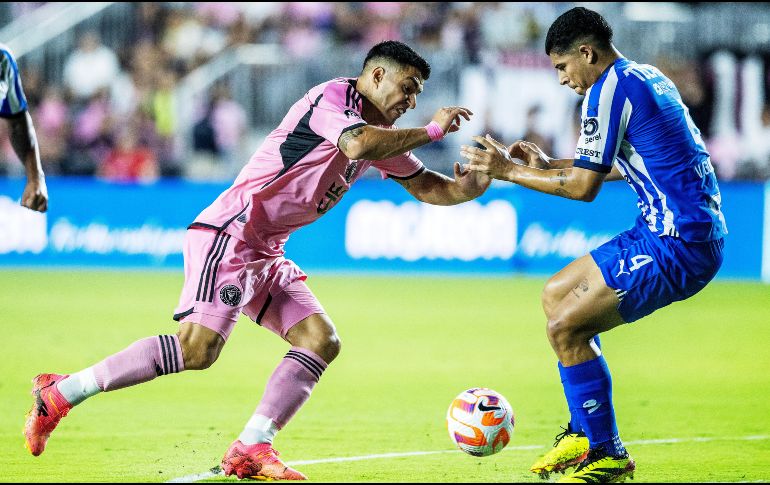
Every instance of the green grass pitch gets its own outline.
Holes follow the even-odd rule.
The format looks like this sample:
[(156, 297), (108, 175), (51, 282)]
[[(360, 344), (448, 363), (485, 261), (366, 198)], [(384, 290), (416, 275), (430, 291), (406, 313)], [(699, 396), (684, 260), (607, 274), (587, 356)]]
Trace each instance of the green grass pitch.
[[(474, 278), (324, 275), (311, 277), (308, 282), (334, 320), (343, 341), (343, 352), (322, 378), (310, 400), (274, 442), (286, 462), (414, 452), (437, 453), (298, 465), (314, 482), (539, 482), (527, 468), (550, 444), (567, 416), (554, 356), (547, 342), (539, 300), (544, 278)], [(109, 271), (0, 271), (0, 312), (2, 316), (2, 354), (0, 370), (0, 481), (124, 481), (159, 482), (202, 473), (217, 464), (256, 406), (268, 377), (289, 346), (271, 333), (242, 318), (217, 363), (210, 369), (163, 377), (143, 385), (97, 396), (74, 409), (55, 431), (43, 456), (34, 458), (24, 449), (21, 428), (31, 402), (30, 379), (39, 372), (73, 372), (95, 363), (140, 338), (177, 331), (171, 316), (181, 288), (183, 274)], [(603, 335), (603, 349), (613, 374), (615, 407), (621, 435), (637, 463), (636, 482), (770, 481), (770, 287), (761, 284), (716, 281), (690, 300), (669, 306), (640, 321)], [(505, 395), (515, 411), (516, 427), (508, 449), (492, 457), (476, 458), (453, 451), (443, 420), (450, 401), (464, 388), (487, 386)], [(203, 481), (225, 481), (220, 475)]]

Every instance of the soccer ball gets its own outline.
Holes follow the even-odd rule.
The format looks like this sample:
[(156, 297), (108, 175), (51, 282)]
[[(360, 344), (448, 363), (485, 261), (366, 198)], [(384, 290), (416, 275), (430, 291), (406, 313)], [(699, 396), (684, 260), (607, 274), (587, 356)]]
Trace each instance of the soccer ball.
[(514, 416), (511, 406), (503, 396), (493, 390), (485, 388), (473, 388), (460, 393), (452, 402), (447, 412), (446, 423), (450, 438), (463, 451), (474, 456), (489, 456), (502, 450), (508, 443), (513, 432), (514, 424)]

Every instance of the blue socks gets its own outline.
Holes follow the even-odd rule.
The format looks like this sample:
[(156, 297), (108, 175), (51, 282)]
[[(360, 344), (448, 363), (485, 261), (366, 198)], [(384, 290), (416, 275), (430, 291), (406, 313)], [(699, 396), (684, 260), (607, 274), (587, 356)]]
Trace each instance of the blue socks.
[[(580, 422), (580, 419), (577, 408), (573, 410), (571, 406), (568, 405), (570, 416), (570, 420), (568, 424), (568, 433), (578, 433), (583, 432), (583, 428)], [(566, 378), (564, 372), (564, 367), (558, 362), (558, 367), (562, 384), (565, 390), (565, 395), (567, 390)], [(601, 344), (599, 335), (597, 334), (593, 339), (598, 349), (601, 349)]]
[[(568, 433), (579, 433), (584, 431), (580, 422), (580, 417), (577, 409), (573, 409), (568, 400), (568, 406), (570, 414), (570, 420), (568, 426)], [(558, 368), (562, 384), (566, 394), (566, 390), (569, 386), (565, 373), (565, 369), (559, 361), (558, 364)]]
[(559, 362), (559, 370), (571, 415), (570, 429), (574, 431), (580, 427), (575, 428), (575, 422), (579, 422), (588, 437), (591, 449), (599, 449), (612, 456), (622, 456), (627, 453), (619, 438), (612, 401), (611, 375), (603, 355), (594, 359), (574, 366), (564, 367)]

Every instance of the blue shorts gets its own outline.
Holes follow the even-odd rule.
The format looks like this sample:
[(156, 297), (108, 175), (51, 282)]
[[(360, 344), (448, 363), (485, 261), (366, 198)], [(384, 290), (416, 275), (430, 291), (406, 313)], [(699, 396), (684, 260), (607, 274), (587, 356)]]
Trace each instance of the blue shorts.
[(620, 234), (590, 253), (603, 275), (606, 285), (615, 290), (620, 300), (618, 310), (624, 321), (630, 323), (674, 302), (686, 299), (700, 291), (715, 275), (722, 264), (724, 239), (705, 242), (688, 242), (678, 238), (666, 236), (660, 237), (651, 232), (640, 217), (633, 228)]

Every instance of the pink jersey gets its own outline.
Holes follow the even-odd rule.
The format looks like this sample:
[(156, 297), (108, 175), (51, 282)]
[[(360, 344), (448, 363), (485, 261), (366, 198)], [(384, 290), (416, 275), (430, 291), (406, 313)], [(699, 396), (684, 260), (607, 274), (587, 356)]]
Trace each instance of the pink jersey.
[(338, 140), (343, 132), (368, 124), (361, 118), (362, 96), (356, 89), (356, 79), (338, 78), (314, 87), (293, 105), (278, 127), (272, 131), (242, 170), (232, 185), (198, 216), (190, 227), (204, 228), (226, 232), (268, 256), (282, 255), (284, 245), (291, 232), (316, 220), (333, 207), (370, 166), (377, 168), (383, 177), (410, 178), (425, 170), (422, 162), (409, 152), (389, 159), (377, 161), (348, 159), (337, 147)]

